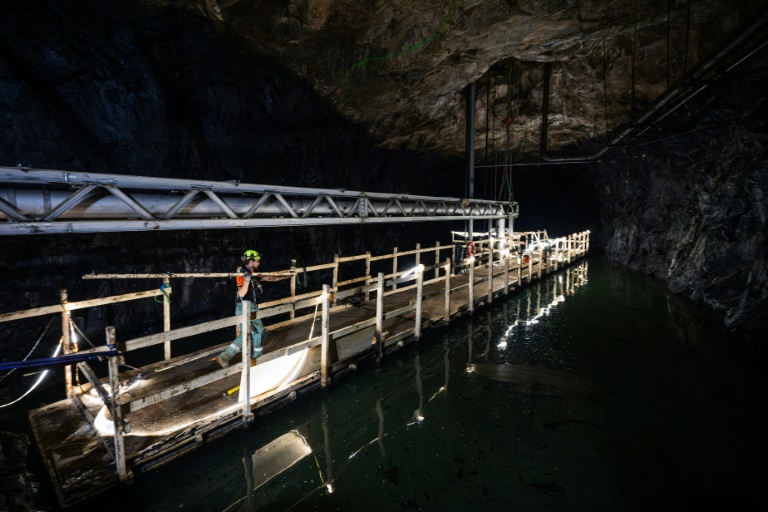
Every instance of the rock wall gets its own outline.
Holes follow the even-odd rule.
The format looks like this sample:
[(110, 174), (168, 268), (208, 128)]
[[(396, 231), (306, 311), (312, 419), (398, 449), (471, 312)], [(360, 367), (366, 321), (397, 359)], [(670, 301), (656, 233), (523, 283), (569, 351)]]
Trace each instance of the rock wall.
[(596, 243), (605, 247), (607, 256), (630, 267), (666, 280), (671, 291), (688, 297), (720, 312), (727, 327), (745, 330), (757, 343), (768, 329), (768, 288), (766, 279), (768, 246), (768, 110), (764, 95), (768, 52), (763, 51), (743, 65), (736, 74), (727, 75), (671, 116), (660, 129), (627, 143), (626, 147), (613, 149), (593, 172), (602, 223)]

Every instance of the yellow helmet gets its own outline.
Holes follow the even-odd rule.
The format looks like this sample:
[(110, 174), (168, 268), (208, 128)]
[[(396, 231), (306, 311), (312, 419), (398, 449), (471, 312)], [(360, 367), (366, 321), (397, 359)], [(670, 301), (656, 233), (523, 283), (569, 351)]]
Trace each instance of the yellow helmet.
[(259, 260), (261, 259), (260, 253), (254, 250), (246, 250), (242, 256), (241, 255), (241, 260), (246, 261), (250, 259)]

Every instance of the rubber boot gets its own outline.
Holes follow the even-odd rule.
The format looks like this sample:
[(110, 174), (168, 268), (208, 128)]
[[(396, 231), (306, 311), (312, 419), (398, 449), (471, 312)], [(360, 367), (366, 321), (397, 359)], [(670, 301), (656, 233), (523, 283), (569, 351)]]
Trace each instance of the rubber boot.
[(240, 347), (236, 344), (232, 343), (222, 352), (218, 355), (216, 359), (219, 364), (223, 369), (229, 366), (232, 358), (240, 351)]
[(264, 333), (256, 333), (255, 336), (252, 336), (252, 354), (250, 358), (255, 359), (262, 355), (263, 350), (262, 348)]

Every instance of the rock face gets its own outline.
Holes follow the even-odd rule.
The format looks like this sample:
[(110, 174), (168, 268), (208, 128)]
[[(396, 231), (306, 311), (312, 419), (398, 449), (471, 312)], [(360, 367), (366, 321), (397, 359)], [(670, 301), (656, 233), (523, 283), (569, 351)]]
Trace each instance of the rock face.
[(40, 486), (34, 479), (28, 468), (26, 459), (30, 442), (26, 435), (9, 432), (0, 430), (0, 509), (9, 511), (22, 512), (30, 512), (44, 510), (35, 503)]
[[(597, 193), (602, 206), (600, 236), (608, 256), (631, 267), (666, 280), (671, 291), (685, 295), (723, 313), (728, 327), (744, 327), (757, 341), (768, 329), (768, 281), (766, 276), (768, 248), (768, 131), (764, 78), (768, 55), (763, 54), (747, 63), (738, 75), (722, 80), (707, 93), (682, 109), (677, 127), (667, 126), (663, 131), (636, 141), (637, 147), (611, 152), (611, 159), (592, 170)], [(651, 142), (661, 135), (662, 140)]]
[(306, 80), (346, 118), (359, 125), (385, 146), (462, 155), (465, 147), (465, 112), (463, 91), (470, 82), (478, 81), (476, 145), (488, 144), (511, 151), (516, 159), (529, 161), (538, 153), (543, 83), (542, 62), (552, 63), (550, 148), (554, 150), (609, 136), (614, 130), (645, 112), (655, 99), (747, 26), (768, 4), (763, 0), (740, 5), (724, 0), (655, 2), (646, 0), (596, 0), (585, 2), (526, 0), (401, 1), (293, 0), (286, 2), (263, 0), (208, 1), (194, 0), (140, 0), (158, 10), (173, 7), (199, 12), (260, 54), (275, 56), (289, 71)]

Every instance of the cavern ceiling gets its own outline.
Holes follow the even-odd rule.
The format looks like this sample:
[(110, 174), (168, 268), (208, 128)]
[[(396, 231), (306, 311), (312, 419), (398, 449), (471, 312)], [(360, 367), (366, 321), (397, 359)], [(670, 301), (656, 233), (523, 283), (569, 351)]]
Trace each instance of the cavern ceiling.
[[(632, 136), (627, 127), (640, 121), (646, 126), (667, 113), (705, 79), (710, 79), (765, 39), (766, 0), (671, 0), (656, 2), (648, 0), (466, 0), (462, 1), (416, 0), (140, 0), (153, 9), (185, 8), (194, 10), (215, 21), (222, 30), (243, 41), (253, 51), (274, 57), (284, 68), (304, 79), (345, 117), (363, 128), (383, 147), (435, 151), (459, 156), (465, 151), (466, 88), (475, 81), (475, 143), (478, 161), (515, 162), (538, 161), (543, 150), (554, 159), (575, 155), (593, 154), (608, 143), (620, 143)], [(654, 105), (669, 90), (678, 88), (672, 102), (653, 113)], [(540, 141), (543, 108), (548, 108), (546, 149)], [(710, 60), (728, 46), (733, 50), (714, 63)], [(713, 69), (697, 73), (704, 65)], [(684, 115), (683, 107), (674, 116)]]

